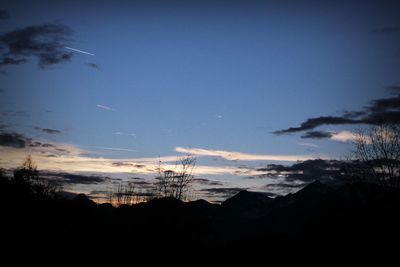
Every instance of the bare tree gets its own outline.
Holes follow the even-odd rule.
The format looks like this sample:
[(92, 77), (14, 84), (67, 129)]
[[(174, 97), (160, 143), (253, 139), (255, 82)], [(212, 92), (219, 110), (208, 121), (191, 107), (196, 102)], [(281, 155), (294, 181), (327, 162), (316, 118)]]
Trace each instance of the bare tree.
[(14, 171), (14, 179), (16, 182), (20, 182), (31, 183), (38, 181), (39, 177), (37, 166), (30, 155), (29, 154), (22, 164), (22, 166), (18, 169)]
[(126, 183), (121, 183), (115, 184), (113, 188), (107, 192), (107, 198), (109, 203), (115, 206), (126, 205), (131, 205), (136, 204), (141, 202), (145, 202), (155, 197), (150, 188), (144, 188), (140, 189), (134, 184), (136, 183), (128, 182)]
[(36, 164), (31, 156), (29, 154), (22, 164), (20, 168), (15, 170), (14, 173), (13, 181), (22, 188), (24, 187), (34, 194), (47, 197), (55, 197), (58, 191), (60, 191), (61, 187), (60, 185), (54, 182), (41, 178), (40, 178), (38, 169)]
[(400, 124), (382, 124), (380, 125), (371, 127), (369, 130), (358, 130), (354, 143), (355, 143), (355, 148), (353, 152), (353, 163), (352, 176), (362, 180), (377, 182), (384, 186), (395, 188), (400, 188)]
[(196, 163), (196, 158), (191, 155), (187, 155), (187, 156), (177, 159), (174, 170), (164, 170), (161, 165), (161, 162), (159, 162), (158, 174), (156, 186), (157, 188), (157, 195), (160, 197), (174, 197), (181, 200), (184, 200), (188, 191), (190, 184), (193, 180), (194, 176), (194, 171)]

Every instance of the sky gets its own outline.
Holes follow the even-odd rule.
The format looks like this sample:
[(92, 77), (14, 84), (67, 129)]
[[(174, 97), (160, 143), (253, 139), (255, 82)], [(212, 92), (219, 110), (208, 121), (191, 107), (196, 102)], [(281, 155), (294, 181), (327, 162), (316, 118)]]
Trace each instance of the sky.
[[(78, 178), (66, 185), (67, 190), (95, 195), (117, 181), (127, 181), (134, 176), (151, 183), (160, 159), (165, 169), (173, 168), (177, 157), (192, 153), (197, 159), (193, 196), (215, 200), (241, 189), (266, 192), (277, 195), (298, 189), (311, 178), (290, 179), (290, 169), (280, 174), (273, 166), (297, 166), (305, 162), (337, 164), (331, 160), (343, 160), (350, 154), (354, 130), (383, 122), (397, 122), (400, 117), (400, 4), (396, 1), (83, 1), (4, 1), (0, 5), (0, 167), (11, 169), (20, 165), (26, 155), (31, 154), (43, 173)], [(310, 170), (294, 168), (297, 173)]]

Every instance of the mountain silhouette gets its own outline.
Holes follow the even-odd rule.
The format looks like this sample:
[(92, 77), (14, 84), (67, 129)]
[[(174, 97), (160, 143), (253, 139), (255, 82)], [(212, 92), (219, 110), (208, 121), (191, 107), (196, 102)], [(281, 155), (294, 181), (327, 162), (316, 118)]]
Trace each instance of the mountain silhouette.
[(185, 202), (172, 198), (161, 198), (138, 204), (114, 207), (110, 204), (97, 204), (81, 193), (72, 199), (57, 198), (53, 199), (36, 198), (33, 194), (22, 199), (18, 188), (6, 181), (0, 181), (1, 208), (0, 232), (4, 245), (2, 260), (11, 259), (15, 264), (28, 258), (31, 263), (72, 265), (78, 262), (82, 264), (133, 265), (165, 265), (172, 264), (176, 266), (199, 265), (203, 266), (211, 263), (222, 266), (269, 266), (273, 264), (319, 264), (336, 266), (345, 265), (385, 265), (392, 261), (399, 263), (398, 255), (400, 235), (399, 224), (400, 194), (398, 190), (389, 189), (373, 184), (353, 183), (334, 189), (316, 180), (294, 194), (273, 198), (259, 192), (241, 191), (221, 204), (213, 204), (203, 200)]

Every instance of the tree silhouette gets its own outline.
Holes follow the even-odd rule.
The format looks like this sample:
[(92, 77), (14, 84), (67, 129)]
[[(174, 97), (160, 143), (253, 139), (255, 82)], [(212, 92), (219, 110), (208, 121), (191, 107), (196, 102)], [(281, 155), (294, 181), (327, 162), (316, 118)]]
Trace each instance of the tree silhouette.
[(375, 182), (387, 187), (398, 188), (400, 187), (400, 124), (381, 124), (370, 128), (369, 130), (357, 130), (355, 141), (354, 140), (355, 147), (353, 154), (353, 162), (350, 174), (357, 179), (366, 181)]
[(47, 197), (55, 197), (58, 191), (60, 191), (61, 187), (59, 184), (43, 179), (40, 179), (39, 172), (36, 164), (29, 154), (22, 164), (22, 166), (14, 171), (14, 175), (12, 180), (15, 184), (21, 188), (23, 188), (27, 191), (36, 195)]
[(157, 195), (160, 197), (174, 197), (178, 199), (183, 200), (186, 198), (189, 187), (194, 178), (194, 174), (193, 174), (196, 164), (196, 159), (193, 155), (189, 155), (177, 159), (174, 170), (164, 170), (161, 165), (161, 162), (159, 162), (158, 174), (156, 186), (157, 188)]
[(114, 206), (127, 205), (133, 205), (142, 202), (146, 202), (154, 198), (154, 195), (150, 188), (139, 189), (135, 184), (136, 183), (129, 182), (127, 183), (122, 183), (114, 184), (113, 188), (107, 192), (107, 198), (108, 202)]
[(38, 181), (39, 177), (37, 167), (30, 154), (27, 157), (22, 164), (22, 166), (14, 171), (14, 181), (18, 183), (25, 183), (30, 184), (36, 181)]

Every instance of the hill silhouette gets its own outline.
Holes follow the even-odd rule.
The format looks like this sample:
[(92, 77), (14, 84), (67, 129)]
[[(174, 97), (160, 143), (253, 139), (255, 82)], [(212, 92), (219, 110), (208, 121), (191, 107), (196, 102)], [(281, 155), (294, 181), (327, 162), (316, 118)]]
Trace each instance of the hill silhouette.
[(3, 179), (0, 185), (0, 207), (2, 216), (0, 232), (4, 246), (1, 253), (3, 261), (10, 260), (16, 264), (27, 260), (31, 263), (59, 265), (84, 264), (117, 264), (137, 266), (172, 264), (176, 266), (201, 265), (268, 266), (272, 264), (349, 265), (383, 265), (399, 261), (400, 236), (399, 223), (400, 194), (397, 190), (384, 188), (373, 184), (359, 183), (347, 184), (337, 189), (333, 189), (319, 182), (313, 182), (295, 194), (272, 198), (262, 193), (242, 191), (219, 205), (200, 200), (185, 202), (172, 198), (154, 199), (148, 202), (134, 205), (122, 205), (117, 208), (109, 204), (97, 204), (81, 193), (72, 199), (56, 198), (47, 199), (21, 192), (10, 182)]

